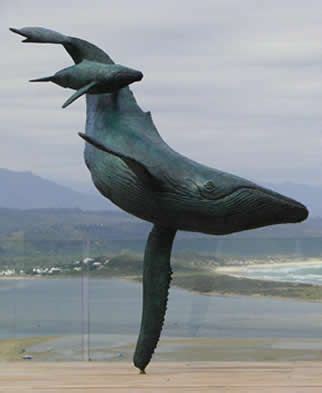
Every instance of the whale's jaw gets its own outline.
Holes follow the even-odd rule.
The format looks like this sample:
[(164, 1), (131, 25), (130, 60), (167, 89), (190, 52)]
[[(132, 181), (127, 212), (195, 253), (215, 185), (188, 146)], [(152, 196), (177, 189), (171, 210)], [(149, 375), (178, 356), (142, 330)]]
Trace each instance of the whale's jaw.
[(224, 235), (274, 225), (283, 224), (300, 223), (307, 219), (309, 212), (307, 208), (302, 204), (290, 198), (267, 189), (261, 187), (255, 188), (249, 188), (245, 187), (237, 190), (226, 196), (215, 201), (210, 201), (204, 202), (202, 208), (191, 210), (190, 215), (191, 219), (189, 219), (189, 213), (185, 214), (181, 223), (178, 219), (178, 228), (182, 230), (200, 232), (216, 235)]
[(298, 206), (295, 206), (292, 208), (291, 209), (289, 217), (289, 223), (299, 223), (304, 221), (308, 218), (309, 214), (307, 207), (299, 203)]

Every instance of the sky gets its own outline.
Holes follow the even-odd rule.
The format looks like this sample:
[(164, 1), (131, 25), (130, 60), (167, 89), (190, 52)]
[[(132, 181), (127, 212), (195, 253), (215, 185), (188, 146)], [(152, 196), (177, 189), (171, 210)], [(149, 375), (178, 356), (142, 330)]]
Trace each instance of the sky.
[(83, 160), (83, 143), (76, 133), (84, 130), (85, 114), (85, 102), (84, 97), (63, 111), (61, 105), (72, 92), (51, 84), (28, 84), (29, 79), (50, 75), (73, 63), (61, 46), (32, 44), (21, 44), (20, 37), (10, 32), (7, 27), (42, 26), (91, 41), (103, 49), (118, 63), (141, 70), (144, 74), (144, 79), (132, 87), (140, 106), (152, 112), (153, 119), (162, 137), (177, 151), (204, 164), (262, 183), (289, 182), (322, 185), (322, 2), (318, 0), (256, 0), (179, 0), (173, 1), (131, 0), (54, 0), (0, 0), (0, 46), (2, 51), (0, 65), (1, 84), (0, 97), (0, 167), (28, 171), (79, 189), (91, 189), (91, 181)]

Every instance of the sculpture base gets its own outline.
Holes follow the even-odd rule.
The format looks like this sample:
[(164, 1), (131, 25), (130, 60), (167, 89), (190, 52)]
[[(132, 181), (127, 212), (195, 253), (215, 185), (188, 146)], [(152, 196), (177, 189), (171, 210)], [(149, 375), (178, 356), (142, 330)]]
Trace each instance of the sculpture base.
[(73, 391), (74, 393), (87, 392), (96, 393), (117, 391), (118, 393), (133, 392), (173, 393), (178, 392), (223, 392), (227, 391), (243, 393), (257, 392), (266, 393), (293, 393), (297, 391), (303, 393), (320, 392), (322, 383), (322, 362), (230, 362), (186, 362), (178, 363), (154, 362), (150, 367), (148, 378), (141, 378), (129, 363), (78, 362), (49, 362), (39, 363), (31, 361), (26, 363), (22, 362), (2, 363), (0, 372), (1, 391), (6, 392), (24, 393), (34, 391), (56, 393), (61, 393)]

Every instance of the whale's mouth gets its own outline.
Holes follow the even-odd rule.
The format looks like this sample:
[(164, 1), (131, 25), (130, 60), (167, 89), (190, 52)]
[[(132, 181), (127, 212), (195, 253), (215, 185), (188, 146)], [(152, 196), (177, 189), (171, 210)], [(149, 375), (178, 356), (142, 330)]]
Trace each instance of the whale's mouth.
[(135, 77), (135, 81), (140, 81), (144, 78), (142, 77), (144, 76), (142, 72), (138, 71), (137, 70)]
[[(300, 222), (304, 220), (308, 217), (308, 210), (304, 205), (297, 201), (288, 197), (273, 191), (264, 188), (247, 189), (252, 191), (249, 192), (248, 198), (254, 206), (253, 214), (256, 215), (257, 209), (262, 206), (262, 209), (257, 210), (260, 216), (261, 210), (265, 211), (270, 210), (271, 215), (278, 217), (282, 220), (293, 222)], [(241, 190), (243, 192), (247, 190), (243, 187)]]
[(281, 223), (296, 223), (301, 222), (307, 219), (309, 212), (307, 208), (301, 203), (293, 199), (273, 191), (264, 188), (260, 188), (258, 193), (262, 193), (265, 195), (261, 198), (265, 199), (271, 210), (272, 217), (276, 217), (277, 220), (281, 220)]
[(284, 222), (300, 222), (305, 220), (309, 214), (308, 209), (304, 205), (297, 201), (288, 197), (271, 190), (255, 185), (241, 185), (243, 186), (238, 186), (228, 192), (218, 190), (205, 193), (205, 189), (199, 189), (199, 192), (203, 199), (214, 202), (214, 206), (219, 213), (221, 211), (225, 216), (225, 211), (227, 212), (227, 216), (240, 212), (242, 214), (252, 215), (253, 218), (261, 218), (264, 214), (268, 214), (273, 217)]
[(215, 219), (214, 225), (216, 228), (216, 233), (220, 234), (237, 232), (249, 229), (253, 229), (276, 224), (297, 223), (304, 221), (309, 215), (308, 209), (302, 204), (292, 199), (265, 188), (253, 188), (243, 187), (216, 201), (216, 210), (219, 214)]
[(291, 213), (290, 212), (290, 217), (293, 218), (294, 221), (291, 222), (300, 222), (304, 221), (308, 218), (309, 214), (309, 212), (307, 208), (303, 205), (302, 204), (298, 204), (298, 205), (290, 209), (293, 209)]

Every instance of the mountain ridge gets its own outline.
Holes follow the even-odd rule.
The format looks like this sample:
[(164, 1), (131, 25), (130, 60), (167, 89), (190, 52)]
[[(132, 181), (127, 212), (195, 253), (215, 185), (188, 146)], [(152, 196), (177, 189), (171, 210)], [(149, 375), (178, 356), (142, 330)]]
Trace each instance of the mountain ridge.
[[(113, 204), (97, 192), (88, 193), (75, 190), (71, 188), (40, 176), (30, 171), (15, 171), (5, 168), (0, 168), (0, 207), (26, 210), (27, 209), (76, 208), (84, 210), (118, 210)], [(284, 182), (280, 183), (266, 183), (263, 185), (289, 197), (293, 198), (306, 205), (310, 212), (310, 217), (322, 217), (322, 186), (316, 185), (308, 185), (289, 182)]]
[(112, 209), (112, 204), (97, 193), (97, 195), (88, 194), (77, 191), (55, 182), (44, 178), (35, 174), (30, 171), (15, 171), (5, 168), (0, 168), (0, 207), (17, 209), (21, 209), (62, 208), (79, 208), (85, 210), (108, 210)]

